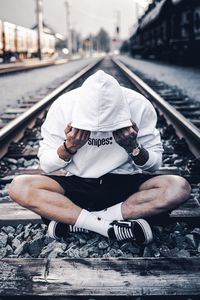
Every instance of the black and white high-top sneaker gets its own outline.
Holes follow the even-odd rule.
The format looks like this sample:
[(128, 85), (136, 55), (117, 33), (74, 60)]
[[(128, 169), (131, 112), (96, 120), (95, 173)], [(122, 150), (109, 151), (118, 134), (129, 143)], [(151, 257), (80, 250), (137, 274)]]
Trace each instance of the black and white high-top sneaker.
[(67, 237), (69, 233), (87, 233), (88, 231), (88, 230), (80, 228), (79, 228), (74, 225), (67, 224), (54, 221), (51, 221), (48, 226), (48, 233), (49, 237), (56, 239), (65, 238)]
[(151, 228), (147, 221), (143, 219), (135, 219), (137, 220), (118, 221), (114, 221), (110, 224), (111, 226), (108, 231), (108, 235), (110, 239), (114, 239), (118, 241), (133, 241), (141, 245), (142, 244), (146, 244), (150, 243), (153, 239), (153, 236)]

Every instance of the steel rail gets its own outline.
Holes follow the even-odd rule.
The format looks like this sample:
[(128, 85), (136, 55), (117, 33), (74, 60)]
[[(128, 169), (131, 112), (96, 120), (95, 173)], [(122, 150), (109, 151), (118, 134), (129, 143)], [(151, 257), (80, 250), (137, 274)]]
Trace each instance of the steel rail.
[(24, 134), (22, 133), (28, 125), (27, 124), (31, 124), (36, 117), (49, 105), (59, 96), (61, 95), (63, 91), (69, 88), (78, 80), (84, 75), (86, 74), (94, 68), (101, 62), (103, 58), (100, 58), (91, 63), (84, 68), (72, 77), (57, 88), (31, 107), (31, 108), (27, 110), (15, 119), (10, 122), (0, 130), (0, 159), (4, 156), (8, 148), (9, 144), (13, 141), (19, 141), (20, 137)]
[(116, 65), (129, 79), (137, 88), (144, 96), (154, 103), (159, 112), (164, 115), (168, 123), (173, 125), (176, 130), (178, 136), (184, 138), (188, 144), (189, 148), (196, 158), (200, 158), (200, 132), (198, 128), (189, 121), (179, 112), (171, 105), (168, 103), (142, 80), (127, 67), (120, 61), (116, 58), (112, 58), (112, 60)]

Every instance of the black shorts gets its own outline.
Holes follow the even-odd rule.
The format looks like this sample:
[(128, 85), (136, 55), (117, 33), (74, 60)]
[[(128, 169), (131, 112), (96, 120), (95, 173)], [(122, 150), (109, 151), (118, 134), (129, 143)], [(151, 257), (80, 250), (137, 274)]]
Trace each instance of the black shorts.
[(69, 198), (75, 204), (90, 211), (103, 209), (126, 200), (129, 196), (138, 191), (141, 184), (151, 178), (157, 175), (136, 174), (132, 175), (107, 174), (97, 179), (91, 178), (82, 178), (74, 175), (70, 176), (44, 175), (51, 178), (57, 182), (61, 185), (65, 192), (65, 196)]

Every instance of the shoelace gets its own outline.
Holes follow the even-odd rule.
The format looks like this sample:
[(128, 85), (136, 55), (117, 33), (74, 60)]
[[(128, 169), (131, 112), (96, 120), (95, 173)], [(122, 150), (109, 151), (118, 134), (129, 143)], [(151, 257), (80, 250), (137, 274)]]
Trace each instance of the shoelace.
[(133, 239), (134, 237), (131, 227), (127, 228), (129, 227), (121, 227), (116, 224), (114, 224), (113, 227), (115, 235), (117, 239), (117, 240), (121, 241), (122, 240), (129, 239)]
[(88, 230), (81, 228), (79, 228), (73, 225), (69, 225), (69, 232), (88, 232)]

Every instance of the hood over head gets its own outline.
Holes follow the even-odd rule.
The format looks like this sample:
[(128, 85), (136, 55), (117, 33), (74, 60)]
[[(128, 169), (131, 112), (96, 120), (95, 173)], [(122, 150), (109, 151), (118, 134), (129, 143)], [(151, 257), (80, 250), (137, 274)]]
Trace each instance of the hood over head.
[(121, 87), (115, 78), (100, 70), (94, 74), (87, 78), (83, 85), (79, 89), (79, 93), (74, 106), (72, 114), (72, 127), (92, 131), (113, 131), (125, 127), (132, 126), (131, 119), (130, 109), (127, 101)]

